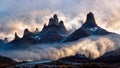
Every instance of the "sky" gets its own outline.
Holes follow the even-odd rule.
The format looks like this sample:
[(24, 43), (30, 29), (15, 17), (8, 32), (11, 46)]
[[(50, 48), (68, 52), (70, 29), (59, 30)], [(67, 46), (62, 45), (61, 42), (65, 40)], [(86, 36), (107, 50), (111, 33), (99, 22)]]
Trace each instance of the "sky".
[(4, 37), (8, 37), (9, 39), (13, 39), (14, 35), (14, 34), (16, 31), (21, 38), (23, 33), (23, 32), (25, 28), (27, 28), (31, 31), (34, 31), (36, 27), (40, 30), (42, 29), (44, 23), (48, 23), (49, 18), (52, 17), (53, 14), (57, 14), (60, 20), (62, 20), (65, 22), (65, 26), (69, 29), (68, 30), (72, 29), (74, 30), (80, 27), (83, 22), (85, 21), (87, 13), (92, 12), (94, 13), (96, 20), (97, 24), (104, 28), (105, 29), (109, 30), (107, 31), (115, 32), (120, 34), (120, 14), (120, 4), (119, 6), (120, 0), (0, 0), (0, 36), (1, 39), (4, 39)]

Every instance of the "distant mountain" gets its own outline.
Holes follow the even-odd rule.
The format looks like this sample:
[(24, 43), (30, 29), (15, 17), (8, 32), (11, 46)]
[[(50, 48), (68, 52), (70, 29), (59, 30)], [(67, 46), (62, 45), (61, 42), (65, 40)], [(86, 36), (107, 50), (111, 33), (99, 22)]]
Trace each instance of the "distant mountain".
[(87, 14), (86, 22), (78, 29), (74, 31), (76, 32), (73, 32), (73, 33), (63, 40), (65, 42), (78, 40), (78, 39), (92, 35), (105, 35), (111, 33), (109, 32), (104, 29), (103, 29), (96, 24), (94, 16), (92, 12), (91, 12)]

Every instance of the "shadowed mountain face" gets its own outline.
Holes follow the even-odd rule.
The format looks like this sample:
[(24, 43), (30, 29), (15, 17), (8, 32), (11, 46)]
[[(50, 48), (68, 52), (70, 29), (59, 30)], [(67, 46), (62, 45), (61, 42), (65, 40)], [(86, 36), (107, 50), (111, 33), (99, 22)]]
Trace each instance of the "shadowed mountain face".
[(66, 42), (78, 40), (78, 39), (89, 36), (89, 34), (85, 31), (82, 29), (80, 28), (78, 29), (70, 35), (64, 39), (63, 38), (63, 42)]

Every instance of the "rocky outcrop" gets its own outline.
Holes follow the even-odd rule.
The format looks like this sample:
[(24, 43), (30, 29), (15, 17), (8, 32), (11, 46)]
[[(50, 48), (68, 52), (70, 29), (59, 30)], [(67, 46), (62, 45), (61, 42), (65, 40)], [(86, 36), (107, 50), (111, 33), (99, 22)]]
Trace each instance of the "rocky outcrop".
[(28, 37), (33, 35), (34, 34), (27, 29), (25, 29), (24, 32), (23, 37)]
[(39, 33), (39, 29), (37, 27), (34, 32), (35, 34)]
[(0, 68), (3, 68), (15, 66), (15, 65), (18, 63), (10, 58), (2, 56), (0, 56)]
[(6, 44), (19, 45), (30, 45), (38, 43), (37, 42), (37, 40), (31, 37), (35, 35), (34, 31), (33, 33), (31, 32), (27, 29), (25, 29), (24, 32), (24, 34), (22, 38), (19, 38), (17, 34), (18, 33), (15, 33), (15, 37), (14, 40), (13, 40), (10, 42)]
[(16, 32), (15, 33), (14, 40), (20, 39)]

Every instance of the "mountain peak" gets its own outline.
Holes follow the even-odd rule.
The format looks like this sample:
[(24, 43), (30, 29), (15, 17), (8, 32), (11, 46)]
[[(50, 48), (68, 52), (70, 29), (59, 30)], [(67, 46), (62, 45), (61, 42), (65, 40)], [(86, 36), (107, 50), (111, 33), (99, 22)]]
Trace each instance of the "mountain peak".
[(49, 22), (48, 26), (54, 25), (58, 25), (59, 21), (56, 13), (55, 15), (54, 13), (53, 18), (52, 16), (49, 20)]
[(53, 18), (50, 18), (49, 21), (49, 26), (53, 25), (54, 23), (55, 25), (55, 22)]
[(45, 23), (42, 29), (43, 32), (47, 27), (46, 23)]
[(58, 23), (58, 19), (57, 14), (55, 14), (54, 13), (53, 18), (56, 23)]
[(27, 28), (26, 30), (25, 28), (23, 37), (24, 37), (34, 34), (32, 33), (31, 33)]
[(37, 33), (39, 33), (39, 29), (37, 27), (34, 32)]
[(91, 12), (90, 11), (87, 15), (87, 16), (86, 22), (93, 23), (97, 23), (95, 21), (94, 14)]
[(97, 26), (94, 16), (95, 15), (91, 12), (90, 12), (87, 14), (86, 21), (83, 25), (82, 27), (83, 29), (88, 28), (96, 27)]
[(63, 21), (60, 21), (60, 24), (64, 24)]
[(19, 39), (19, 37), (15, 31), (15, 38), (13, 39)]

